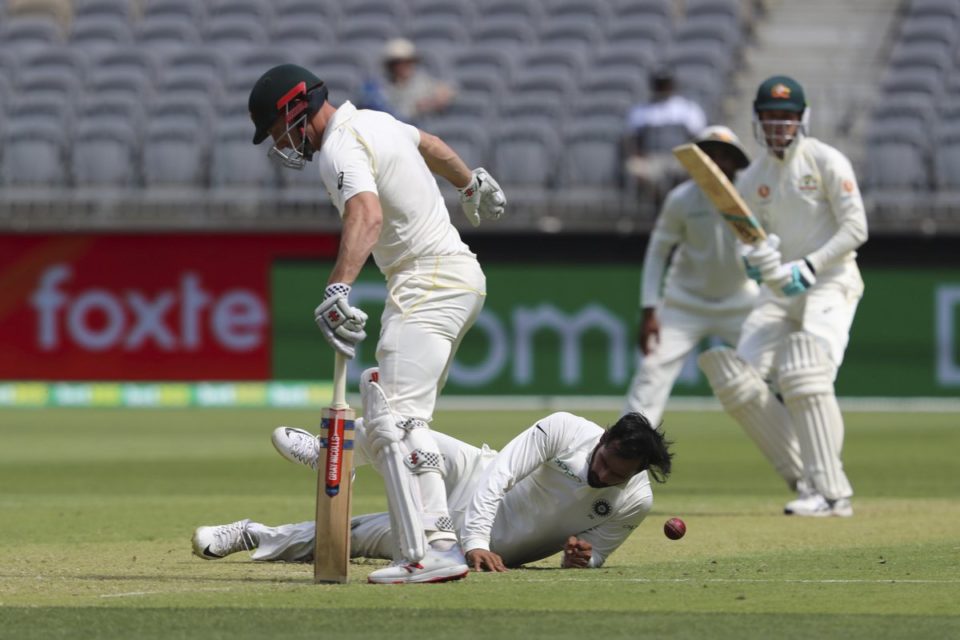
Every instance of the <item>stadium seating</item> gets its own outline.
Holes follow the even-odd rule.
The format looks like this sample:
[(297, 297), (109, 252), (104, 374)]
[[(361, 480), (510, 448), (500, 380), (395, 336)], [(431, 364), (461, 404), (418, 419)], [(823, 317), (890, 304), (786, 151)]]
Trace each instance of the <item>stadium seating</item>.
[[(334, 103), (354, 98), (364, 79), (380, 72), (380, 52), (386, 39), (402, 35), (416, 42), (423, 67), (457, 86), (459, 94), (450, 109), (421, 123), (447, 139), (472, 166), (487, 165), (518, 193), (514, 204), (547, 207), (559, 189), (584, 207), (602, 208), (620, 200), (619, 140), (629, 106), (649, 98), (648, 76), (659, 65), (675, 61), (681, 86), (716, 114), (749, 25), (737, 0), (462, 0), (97, 0), (0, 0), (0, 158), (3, 184), (13, 187), (50, 186), (43, 198), (80, 189), (95, 199), (95, 188), (126, 189), (134, 212), (136, 201), (195, 203), (200, 211), (207, 200), (228, 201), (231, 188), (257, 200), (324, 206), (314, 172), (281, 172), (267, 161), (265, 149), (253, 147), (245, 98), (251, 85), (267, 67), (290, 61), (304, 64), (326, 80)], [(936, 97), (951, 90), (949, 82), (933, 83), (952, 70), (956, 33), (942, 27), (948, 18), (936, 2), (919, 2), (888, 75), (888, 87)], [(934, 120), (941, 117), (935, 106), (923, 111)], [(10, 159), (21, 154), (31, 166)], [(24, 130), (37, 135), (32, 146)]]

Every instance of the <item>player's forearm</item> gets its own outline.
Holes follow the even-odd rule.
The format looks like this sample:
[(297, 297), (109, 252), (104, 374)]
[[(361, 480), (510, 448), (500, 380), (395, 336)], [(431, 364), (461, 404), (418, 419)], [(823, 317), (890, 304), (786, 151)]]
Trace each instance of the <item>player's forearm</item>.
[(818, 273), (834, 265), (863, 244), (867, 239), (867, 229), (866, 218), (861, 209), (859, 216), (855, 213), (842, 220), (840, 228), (823, 246), (810, 254), (807, 258), (814, 270)]
[(456, 188), (461, 189), (469, 184), (472, 178), (472, 174), (470, 169), (449, 145), (438, 137), (420, 130), (420, 143), (418, 148), (428, 167), (433, 173), (442, 177), (452, 184)]
[(327, 283), (341, 282), (351, 284), (355, 281), (378, 239), (382, 225), (382, 212), (375, 194), (365, 192), (353, 197), (348, 201), (344, 217), (344, 224), (337, 259)]

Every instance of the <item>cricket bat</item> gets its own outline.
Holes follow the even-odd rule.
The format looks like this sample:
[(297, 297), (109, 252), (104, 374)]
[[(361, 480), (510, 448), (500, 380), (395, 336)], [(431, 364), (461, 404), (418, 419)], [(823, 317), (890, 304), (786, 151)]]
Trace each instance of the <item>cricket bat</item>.
[(320, 440), (320, 458), (318, 466), (316, 514), (316, 531), (314, 557), (314, 583), (347, 583), (350, 554), (350, 529), (352, 482), (352, 465), (354, 438), (354, 412), (346, 403), (346, 374), (347, 362), (343, 355), (336, 353), (333, 380), (333, 397), (331, 405), (323, 410)]
[(719, 211), (741, 241), (748, 244), (754, 244), (765, 239), (766, 234), (759, 222), (749, 209), (734, 186), (712, 159), (695, 144), (686, 144), (673, 148), (673, 154), (689, 173), (694, 181)]

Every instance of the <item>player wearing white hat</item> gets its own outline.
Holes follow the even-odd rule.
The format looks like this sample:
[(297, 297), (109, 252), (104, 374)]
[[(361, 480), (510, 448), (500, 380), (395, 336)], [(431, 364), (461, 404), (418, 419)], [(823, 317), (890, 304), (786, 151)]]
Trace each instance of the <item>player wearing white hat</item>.
[[(753, 305), (757, 292), (757, 285), (746, 276), (735, 237), (706, 196), (691, 179), (669, 191), (651, 234), (644, 258), (641, 294), (641, 322), (638, 333), (638, 344), (642, 355), (626, 397), (626, 411), (641, 411), (656, 425), (661, 420), (666, 403), (685, 359), (704, 338), (716, 336), (732, 346), (737, 343), (742, 324)], [(700, 132), (694, 140), (732, 181), (736, 172), (749, 164), (749, 159), (737, 136), (726, 126), (710, 126)]]
[[(787, 76), (771, 76), (759, 86), (754, 104), (756, 136), (768, 151), (741, 173), (736, 184), (745, 201), (769, 235), (767, 242), (745, 249), (744, 259), (763, 283), (757, 305), (746, 320), (736, 352), (726, 349), (715, 349), (701, 356), (701, 366), (723, 406), (750, 434), (789, 485), (797, 488), (799, 496), (785, 506), (785, 513), (806, 516), (850, 516), (852, 490), (841, 461), (844, 426), (833, 385), (849, 341), (849, 333), (864, 286), (855, 260), (857, 248), (867, 240), (867, 219), (851, 163), (841, 152), (806, 134), (809, 113), (801, 85)], [(783, 399), (781, 404), (766, 383), (770, 382)]]

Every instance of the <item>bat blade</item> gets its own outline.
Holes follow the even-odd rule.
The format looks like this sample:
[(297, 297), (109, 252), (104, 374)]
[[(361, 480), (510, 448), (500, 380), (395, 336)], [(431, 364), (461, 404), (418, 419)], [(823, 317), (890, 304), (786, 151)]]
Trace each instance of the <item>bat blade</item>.
[(765, 231), (728, 178), (719, 168), (713, 160), (695, 144), (684, 144), (673, 149), (674, 155), (687, 171), (695, 182), (721, 214), (723, 218), (736, 234), (740, 240), (748, 244), (754, 244), (767, 238)]
[(316, 531), (314, 555), (314, 583), (344, 583), (348, 581), (350, 551), (350, 521), (352, 490), (352, 467), (355, 413), (345, 402), (346, 361), (338, 354), (335, 361), (334, 380), (334, 398), (331, 406), (323, 410), (320, 440), (320, 460), (318, 466), (316, 514)]

